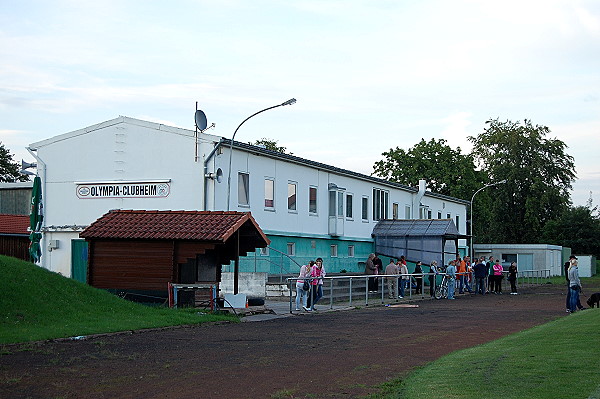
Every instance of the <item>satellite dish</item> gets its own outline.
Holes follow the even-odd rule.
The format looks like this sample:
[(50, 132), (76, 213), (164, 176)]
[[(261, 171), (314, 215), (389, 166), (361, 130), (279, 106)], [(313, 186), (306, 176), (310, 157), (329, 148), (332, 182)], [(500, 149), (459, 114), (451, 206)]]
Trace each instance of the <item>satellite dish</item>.
[(195, 124), (197, 128), (201, 131), (205, 130), (207, 126), (207, 119), (205, 113), (201, 110), (196, 110), (195, 115)]

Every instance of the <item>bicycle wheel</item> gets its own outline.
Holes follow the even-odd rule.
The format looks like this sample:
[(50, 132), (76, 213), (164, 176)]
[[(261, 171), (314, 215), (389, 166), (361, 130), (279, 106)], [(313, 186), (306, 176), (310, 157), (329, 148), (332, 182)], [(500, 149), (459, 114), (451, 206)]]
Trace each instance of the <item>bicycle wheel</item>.
[(441, 284), (436, 287), (434, 295), (436, 299), (441, 299), (441, 298), (446, 296), (447, 292), (447, 279), (444, 278), (441, 283)]

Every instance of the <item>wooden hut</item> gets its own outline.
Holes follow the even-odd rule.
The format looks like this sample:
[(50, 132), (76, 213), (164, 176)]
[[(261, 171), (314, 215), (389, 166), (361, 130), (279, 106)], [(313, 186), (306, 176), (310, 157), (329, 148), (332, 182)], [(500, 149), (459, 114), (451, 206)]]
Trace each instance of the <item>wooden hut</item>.
[(168, 283), (181, 284), (219, 284), (221, 277), (221, 265), (235, 261), (234, 290), (237, 294), (238, 258), (258, 248), (267, 247), (270, 242), (249, 212), (113, 210), (105, 214), (79, 234), (89, 243), (87, 281), (92, 286), (109, 290), (151, 297), (166, 297)]
[(15, 257), (24, 260), (29, 261), (30, 257), (28, 249), (30, 241), (28, 229), (30, 220), (28, 215), (0, 214), (0, 254)]

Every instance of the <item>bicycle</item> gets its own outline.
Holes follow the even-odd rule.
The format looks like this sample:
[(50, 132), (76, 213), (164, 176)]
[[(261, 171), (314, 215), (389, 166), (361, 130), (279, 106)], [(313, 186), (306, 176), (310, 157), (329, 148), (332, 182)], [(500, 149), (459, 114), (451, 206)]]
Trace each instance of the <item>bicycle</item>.
[(439, 299), (446, 298), (448, 293), (448, 286), (449, 276), (445, 275), (444, 275), (440, 284), (436, 288), (434, 293), (435, 299)]

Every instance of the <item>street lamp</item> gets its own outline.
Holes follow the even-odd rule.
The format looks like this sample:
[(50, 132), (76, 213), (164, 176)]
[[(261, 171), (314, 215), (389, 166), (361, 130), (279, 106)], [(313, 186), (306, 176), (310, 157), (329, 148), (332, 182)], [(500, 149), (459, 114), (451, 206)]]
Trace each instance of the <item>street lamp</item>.
[(229, 169), (228, 174), (227, 209), (228, 212), (230, 209), (230, 203), (231, 181), (231, 174), (232, 156), (232, 152), (233, 142), (239, 128), (247, 121), (251, 118), (263, 112), (279, 107), (288, 105), (292, 105), (296, 103), (296, 98), (291, 99), (286, 101), (280, 104), (266, 108), (255, 113), (251, 115), (241, 122), (235, 130), (230, 143)]
[(471, 256), (472, 262), (474, 259), (474, 249), (473, 228), (473, 202), (476, 195), (477, 194), (483, 190), (489, 187), (497, 185), (506, 183), (508, 181), (505, 179), (500, 181), (493, 183), (488, 184), (475, 191), (470, 202), (470, 225), (471, 247)]

